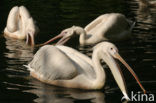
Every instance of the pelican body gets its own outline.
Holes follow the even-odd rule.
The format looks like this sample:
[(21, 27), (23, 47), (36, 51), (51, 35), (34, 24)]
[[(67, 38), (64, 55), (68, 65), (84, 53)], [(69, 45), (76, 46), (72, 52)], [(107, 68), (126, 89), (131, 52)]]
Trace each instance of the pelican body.
[(8, 37), (14, 38), (17, 39), (26, 39), (26, 43), (29, 44), (34, 45), (34, 37), (37, 32), (37, 28), (38, 29), (34, 22), (33, 18), (30, 15), (28, 10), (23, 6), (17, 7), (19, 6), (16, 6), (12, 8), (8, 16), (7, 23), (7, 24), (4, 30), (4, 34)]
[[(79, 43), (82, 45), (91, 45), (97, 43), (98, 43), (105, 40), (114, 41), (121, 41), (126, 39), (131, 36), (130, 35), (133, 27), (134, 27), (135, 23), (127, 19), (126, 18), (125, 16), (119, 13), (108, 13), (110, 14), (105, 14), (100, 16), (93, 21), (84, 28), (77, 26), (73, 26), (64, 30), (57, 36), (53, 38), (44, 44), (46, 44), (54, 40), (56, 39), (54, 38), (64, 37), (61, 39), (68, 39), (66, 40), (62, 40), (65, 41), (69, 40), (69, 38), (75, 35), (79, 35)], [(60, 42), (58, 42), (58, 44), (63, 44)]]
[(104, 60), (109, 67), (118, 85), (126, 99), (128, 99), (127, 90), (126, 92), (126, 87), (123, 76), (118, 64), (117, 63), (114, 58), (118, 59), (129, 69), (130, 69), (132, 74), (138, 79), (135, 74), (125, 61), (124, 61), (118, 53), (116, 46), (108, 42), (101, 42), (103, 43), (99, 43), (96, 47), (95, 45), (92, 56), (92, 59), (85, 55), (79, 52), (78, 51), (66, 46), (57, 46), (47, 45), (40, 48), (34, 56), (33, 60), (27, 65), (27, 67), (30, 71), (31, 76), (45, 83), (68, 88), (74, 88), (91, 90), (100, 89), (104, 86), (106, 78), (106, 75), (104, 70), (100, 62), (101, 59)]

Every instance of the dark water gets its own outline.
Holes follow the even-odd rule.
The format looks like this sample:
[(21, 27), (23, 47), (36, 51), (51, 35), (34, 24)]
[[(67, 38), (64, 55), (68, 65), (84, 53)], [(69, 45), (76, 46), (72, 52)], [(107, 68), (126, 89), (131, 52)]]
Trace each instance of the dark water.
[[(36, 21), (40, 29), (40, 31), (36, 39), (36, 43), (41, 43), (47, 40), (57, 34), (63, 29), (75, 25), (81, 26), (83, 27), (93, 20), (93, 19), (102, 14), (112, 12), (116, 12), (123, 13), (128, 18), (132, 20), (136, 21), (136, 25), (133, 31), (131, 39), (126, 41), (122, 42), (115, 43), (117, 46), (121, 55), (131, 66), (137, 74), (147, 91), (151, 93), (156, 93), (156, 8), (151, 9), (145, 8), (140, 8), (137, 1), (131, 0), (45, 0), (34, 0), (30, 1), (26, 0), (1, 0), (0, 11), (0, 30), (3, 35), (3, 30), (5, 27), (7, 18), (9, 11), (13, 6), (18, 5), (25, 5), (29, 10), (31, 14)], [(29, 72), (27, 70), (23, 65), (27, 64), (32, 58), (37, 49), (34, 50), (29, 47), (22, 41), (6, 39), (1, 36), (0, 39), (0, 103), (4, 103), (9, 102), (11, 103), (24, 102), (28, 103), (32, 102), (47, 103), (121, 103), (120, 98), (121, 100), (122, 95), (111, 74), (109, 70), (106, 70), (107, 74), (107, 81), (106, 86), (102, 90), (96, 91), (88, 91), (62, 88), (49, 85), (40, 82), (33, 78), (29, 76)], [(128, 90), (130, 95), (130, 91), (141, 91), (139, 87), (136, 82), (128, 71), (121, 65), (125, 77)], [(85, 53), (90, 56), (91, 55), (91, 51), (90, 47), (83, 48), (81, 47), (74, 47), (79, 49), (81, 52)]]

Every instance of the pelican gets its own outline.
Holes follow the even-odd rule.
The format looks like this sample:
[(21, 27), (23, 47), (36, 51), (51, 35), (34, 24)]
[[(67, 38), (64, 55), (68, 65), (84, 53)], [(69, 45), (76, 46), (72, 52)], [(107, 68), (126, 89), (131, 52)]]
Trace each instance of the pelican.
[(102, 42), (98, 44), (97, 44), (94, 48), (92, 56), (92, 59), (85, 55), (69, 47), (61, 45), (54, 46), (52, 45), (46, 45), (40, 48), (34, 56), (33, 60), (26, 66), (30, 72), (30, 75), (35, 78), (45, 83), (68, 88), (74, 88), (92, 90), (100, 89), (104, 86), (106, 78), (105, 72), (100, 62), (101, 59), (105, 61), (105, 62), (109, 67), (118, 85), (124, 96), (127, 100), (129, 99), (127, 94), (126, 87), (122, 73), (119, 67), (119, 66), (115, 60), (116, 59), (120, 60), (128, 69), (132, 74), (135, 78), (144, 92), (146, 92), (145, 91), (139, 80), (132, 69), (131, 68), (122, 58), (119, 54), (117, 49), (116, 46), (111, 43), (107, 42)]
[(47, 44), (56, 39), (59, 38), (63, 37), (61, 41), (57, 43), (62, 43), (60, 42), (64, 41), (63, 43), (69, 40), (69, 38), (70, 38), (75, 35), (80, 35), (79, 42), (82, 45), (89, 45), (93, 44), (106, 40), (115, 41), (119, 41), (124, 40), (129, 37), (133, 27), (134, 27), (135, 23), (134, 21), (134, 23), (126, 18), (125, 16), (119, 13), (108, 13), (110, 14), (105, 14), (100, 16), (93, 21), (84, 28), (77, 26), (73, 26), (64, 30), (58, 35), (50, 40), (44, 43), (45, 44)]
[(37, 28), (38, 29), (34, 22), (33, 18), (30, 15), (28, 10), (23, 6), (17, 7), (19, 6), (16, 6), (12, 8), (8, 16), (7, 23), (7, 24), (4, 30), (4, 35), (11, 38), (20, 39), (26, 39), (26, 43), (32, 45), (33, 47), (34, 43), (34, 37), (37, 32)]

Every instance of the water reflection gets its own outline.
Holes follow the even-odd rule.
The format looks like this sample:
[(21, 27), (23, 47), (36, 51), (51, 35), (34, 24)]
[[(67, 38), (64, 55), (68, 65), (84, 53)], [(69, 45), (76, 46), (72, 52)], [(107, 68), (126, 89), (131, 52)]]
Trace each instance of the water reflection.
[[(139, 3), (137, 0), (136, 2), (132, 2), (135, 3), (137, 5), (138, 3), (138, 7), (132, 8), (133, 10), (132, 11), (136, 14), (136, 18), (138, 22), (143, 22), (144, 24), (142, 25), (146, 26), (150, 25), (149, 29), (152, 25), (153, 23), (153, 26), (156, 20), (155, 15), (156, 17), (155, 13), (156, 15), (156, 8), (152, 8), (145, 6), (139, 5)], [(147, 30), (147, 27), (146, 28)]]
[(6, 47), (7, 50), (8, 48), (8, 52), (5, 53), (5, 57), (15, 59), (19, 59), (23, 61), (29, 61), (33, 56), (33, 48), (29, 47), (31, 46), (25, 45), (27, 44), (23, 41), (9, 38), (6, 38), (6, 43), (5, 41)]
[[(6, 80), (8, 81), (4, 81), (4, 84), (9, 83), (13, 84), (12, 83), (16, 85), (16, 83), (19, 84), (21, 83), (16, 82), (19, 80), (20, 81), (21, 81), (28, 75), (28, 71), (22, 66), (32, 59), (33, 55), (33, 49), (30, 47), (26, 45), (24, 41), (14, 39), (6, 38), (6, 41), (5, 42), (7, 51), (4, 54), (4, 56), (7, 58), (6, 61), (7, 66), (6, 69), (2, 72), (6, 72), (4, 73), (8, 75), (6, 75), (8, 79)], [(17, 79), (17, 81), (12, 81), (13, 79)], [(8, 89), (12, 89), (10, 88), (12, 87), (5, 87)], [(17, 88), (12, 88), (13, 89), (19, 89)]]
[[(6, 45), (6, 49), (4, 53), (3, 53), (6, 59), (5, 60), (5, 69), (1, 69), (0, 73), (2, 74), (0, 75), (1, 83), (2, 87), (1, 85), (0, 99), (2, 102), (9, 101), (13, 102), (18, 101), (20, 102), (24, 100), (29, 97), (30, 99), (27, 101), (31, 102), (33, 98), (37, 97), (35, 95), (30, 93), (25, 93), (25, 94), (21, 91), (25, 90), (33, 88), (32, 87), (28, 85), (27, 86), (29, 76), (29, 72), (22, 66), (32, 59), (33, 55), (33, 49), (26, 45), (24, 41), (14, 39), (6, 38), (5, 45)], [(9, 100), (6, 99), (10, 98), (9, 99)]]
[(91, 103), (106, 103), (105, 101), (105, 97), (104, 93), (103, 93), (100, 91), (88, 91), (76, 89), (70, 89), (58, 87), (53, 86), (44, 84), (40, 82), (33, 79), (32, 79), (30, 83), (32, 84), (30, 85), (34, 85), (35, 89), (27, 90), (23, 92), (26, 92), (35, 94), (39, 97), (33, 101), (36, 101), (34, 102), (41, 103), (73, 103), (76, 101), (74, 100), (81, 101), (82, 103), (84, 102), (80, 100), (82, 100), (87, 101)]

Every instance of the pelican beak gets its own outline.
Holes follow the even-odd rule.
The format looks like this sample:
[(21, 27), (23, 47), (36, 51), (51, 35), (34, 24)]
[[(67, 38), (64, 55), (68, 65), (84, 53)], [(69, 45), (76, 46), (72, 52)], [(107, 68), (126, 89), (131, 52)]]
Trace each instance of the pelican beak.
[(126, 63), (118, 53), (117, 53), (113, 55), (111, 55), (109, 54), (107, 59), (106, 56), (102, 58), (104, 59), (104, 60), (108, 65), (114, 77), (114, 78), (116, 81), (118, 85), (124, 96), (123, 98), (129, 101), (130, 100), (128, 96), (127, 91), (126, 84), (122, 73), (120, 68), (115, 59), (117, 59), (123, 63), (132, 74), (135, 78), (139, 84), (142, 89), (143, 89), (143, 90), (145, 94), (145, 89), (144, 89), (136, 75), (129, 65)]
[(35, 44), (34, 40), (34, 36), (32, 34), (28, 33), (26, 36), (26, 44), (27, 44), (33, 47)]
[(133, 70), (126, 62), (117, 52), (114, 56), (115, 58), (119, 60), (119, 61), (125, 65), (125, 66), (133, 76), (136, 80), (142, 90), (143, 90), (143, 91), (145, 95), (146, 91), (142, 85), (139, 79)]
[(49, 44), (49, 43), (54, 41), (55, 40), (59, 38), (62, 38), (55, 44), (58, 45), (62, 45), (66, 43), (70, 38), (70, 36), (66, 36), (65, 33), (62, 33), (56, 36), (44, 43), (42, 44), (44, 45)]
[(57, 45), (62, 45), (66, 43), (70, 38), (70, 36), (65, 37), (67, 36), (65, 36), (61, 38), (56, 44)]

